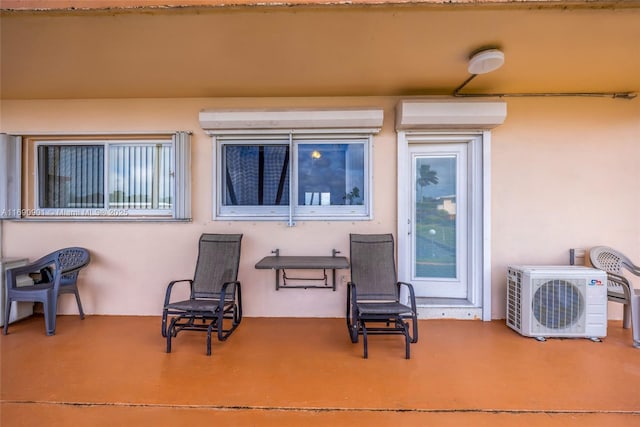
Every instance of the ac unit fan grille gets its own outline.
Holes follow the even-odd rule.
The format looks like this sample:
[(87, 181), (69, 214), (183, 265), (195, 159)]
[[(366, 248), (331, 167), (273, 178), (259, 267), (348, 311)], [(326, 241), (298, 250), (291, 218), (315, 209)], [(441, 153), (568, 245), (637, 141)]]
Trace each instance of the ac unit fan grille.
[(563, 329), (571, 327), (580, 320), (585, 308), (585, 302), (584, 297), (576, 285), (567, 281), (557, 279), (546, 281), (538, 287), (533, 296), (532, 306), (534, 318), (543, 326), (550, 329)]

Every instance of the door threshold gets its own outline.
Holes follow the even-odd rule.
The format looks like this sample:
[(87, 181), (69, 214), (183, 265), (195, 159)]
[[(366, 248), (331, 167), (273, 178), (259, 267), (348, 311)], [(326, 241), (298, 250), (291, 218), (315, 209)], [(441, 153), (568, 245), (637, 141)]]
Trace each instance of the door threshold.
[(419, 319), (441, 319), (474, 320), (482, 320), (482, 307), (478, 307), (474, 305), (467, 299), (446, 298), (436, 298), (418, 297), (416, 299), (418, 315)]

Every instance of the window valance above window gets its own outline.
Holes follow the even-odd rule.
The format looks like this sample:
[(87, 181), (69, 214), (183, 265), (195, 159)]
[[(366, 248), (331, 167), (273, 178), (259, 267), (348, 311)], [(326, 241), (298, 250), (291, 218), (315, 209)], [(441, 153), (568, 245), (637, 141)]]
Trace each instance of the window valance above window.
[(396, 130), (443, 129), (490, 129), (504, 123), (507, 111), (505, 102), (484, 100), (466, 101), (442, 99), (413, 99), (411, 100), (403, 100), (398, 103), (396, 110)]
[(246, 134), (253, 131), (288, 131), (298, 132), (326, 130), (333, 132), (343, 132), (378, 133), (383, 123), (383, 110), (379, 108), (346, 108), (344, 109), (300, 109), (278, 110), (204, 110), (200, 112), (199, 119), (202, 127), (208, 134), (213, 135), (236, 133)]

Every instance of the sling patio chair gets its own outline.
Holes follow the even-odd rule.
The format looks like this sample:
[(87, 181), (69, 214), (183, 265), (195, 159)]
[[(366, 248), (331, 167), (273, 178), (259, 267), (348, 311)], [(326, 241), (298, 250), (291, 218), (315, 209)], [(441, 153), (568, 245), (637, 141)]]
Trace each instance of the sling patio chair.
[[(202, 331), (207, 333), (207, 355), (211, 355), (211, 335), (215, 329), (219, 341), (225, 341), (240, 324), (242, 317), (241, 285), (237, 278), (240, 256), (242, 234), (202, 234), (199, 241), (199, 249), (194, 278), (171, 281), (166, 290), (162, 319), (162, 336), (166, 338), (166, 351), (171, 353), (171, 340), (182, 330)], [(179, 283), (188, 283), (190, 287), (189, 299), (171, 303), (171, 297), (174, 286)]]
[[(368, 358), (368, 334), (396, 334), (403, 335), (405, 339), (405, 358), (410, 359), (410, 343), (416, 343), (418, 339), (418, 328), (416, 304), (413, 286), (409, 283), (397, 281), (394, 253), (394, 242), (392, 234), (350, 234), (350, 243), (351, 280), (348, 284), (347, 295), (346, 319), (350, 337), (353, 343), (357, 343), (361, 334), (363, 338), (364, 358)], [(407, 291), (408, 304), (401, 302), (401, 291), (404, 287)], [(409, 332), (409, 318), (411, 321), (412, 333)]]
[[(79, 247), (68, 247), (48, 254), (34, 262), (23, 266), (13, 268), (6, 270), (6, 302), (3, 334), (8, 334), (10, 312), (13, 301), (39, 302), (43, 304), (46, 335), (55, 335), (56, 327), (57, 301), (60, 294), (73, 293), (78, 306), (80, 318), (84, 320), (84, 314), (77, 286), (77, 280), (79, 271), (90, 263), (90, 255), (87, 249)], [(22, 275), (38, 276), (33, 285), (17, 287), (17, 278)]]
[(589, 256), (592, 265), (596, 268), (607, 272), (607, 293), (609, 301), (617, 302), (624, 305), (623, 314), (623, 328), (627, 329), (632, 327), (633, 346), (640, 349), (640, 289), (634, 289), (633, 284), (623, 275), (625, 271), (640, 277), (640, 266), (635, 265), (628, 257), (618, 251), (606, 246), (597, 246), (590, 249)]

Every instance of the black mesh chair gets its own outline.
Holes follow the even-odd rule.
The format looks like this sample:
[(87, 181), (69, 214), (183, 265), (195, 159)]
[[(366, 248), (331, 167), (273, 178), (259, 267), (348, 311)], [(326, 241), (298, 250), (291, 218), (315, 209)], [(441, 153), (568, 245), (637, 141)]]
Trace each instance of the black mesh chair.
[[(167, 340), (166, 352), (171, 352), (171, 339), (184, 330), (203, 331), (207, 333), (207, 355), (211, 355), (211, 334), (215, 330), (220, 341), (226, 340), (240, 323), (242, 318), (241, 285), (237, 280), (242, 234), (203, 234), (199, 241), (199, 250), (194, 279), (175, 280), (169, 283), (166, 291), (162, 319), (162, 334)], [(190, 287), (190, 296), (187, 300), (171, 302), (173, 287), (178, 283), (188, 283)]]
[[(410, 344), (418, 341), (418, 327), (415, 297), (413, 286), (409, 283), (397, 281), (394, 252), (394, 243), (392, 234), (368, 235), (350, 234), (350, 243), (351, 280), (348, 284), (347, 303), (347, 324), (352, 342), (357, 344), (360, 334), (363, 338), (364, 358), (368, 358), (368, 334), (396, 334), (403, 335), (405, 339), (405, 358), (410, 359)], [(401, 302), (401, 288), (407, 289), (408, 305)], [(412, 333), (409, 332), (409, 318), (411, 321)]]
[[(85, 318), (77, 286), (77, 279), (79, 271), (90, 263), (90, 255), (88, 250), (80, 247), (69, 247), (51, 253), (30, 264), (6, 270), (6, 282), (7, 288), (4, 327), (4, 334), (8, 334), (9, 320), (11, 307), (13, 301), (42, 302), (45, 319), (45, 329), (47, 335), (54, 335), (56, 328), (57, 298), (60, 294), (69, 293), (74, 293), (81, 320)], [(17, 286), (17, 278), (22, 275), (29, 275), (37, 278), (33, 286)]]
[(603, 246), (598, 246), (590, 249), (589, 254), (591, 263), (594, 267), (607, 272), (607, 293), (609, 301), (620, 303), (624, 305), (623, 318), (623, 327), (627, 329), (632, 327), (633, 343), (633, 347), (640, 348), (640, 289), (634, 289), (633, 285), (627, 278), (623, 276), (625, 270), (629, 273), (640, 277), (640, 266), (635, 266), (627, 256), (609, 247)]

